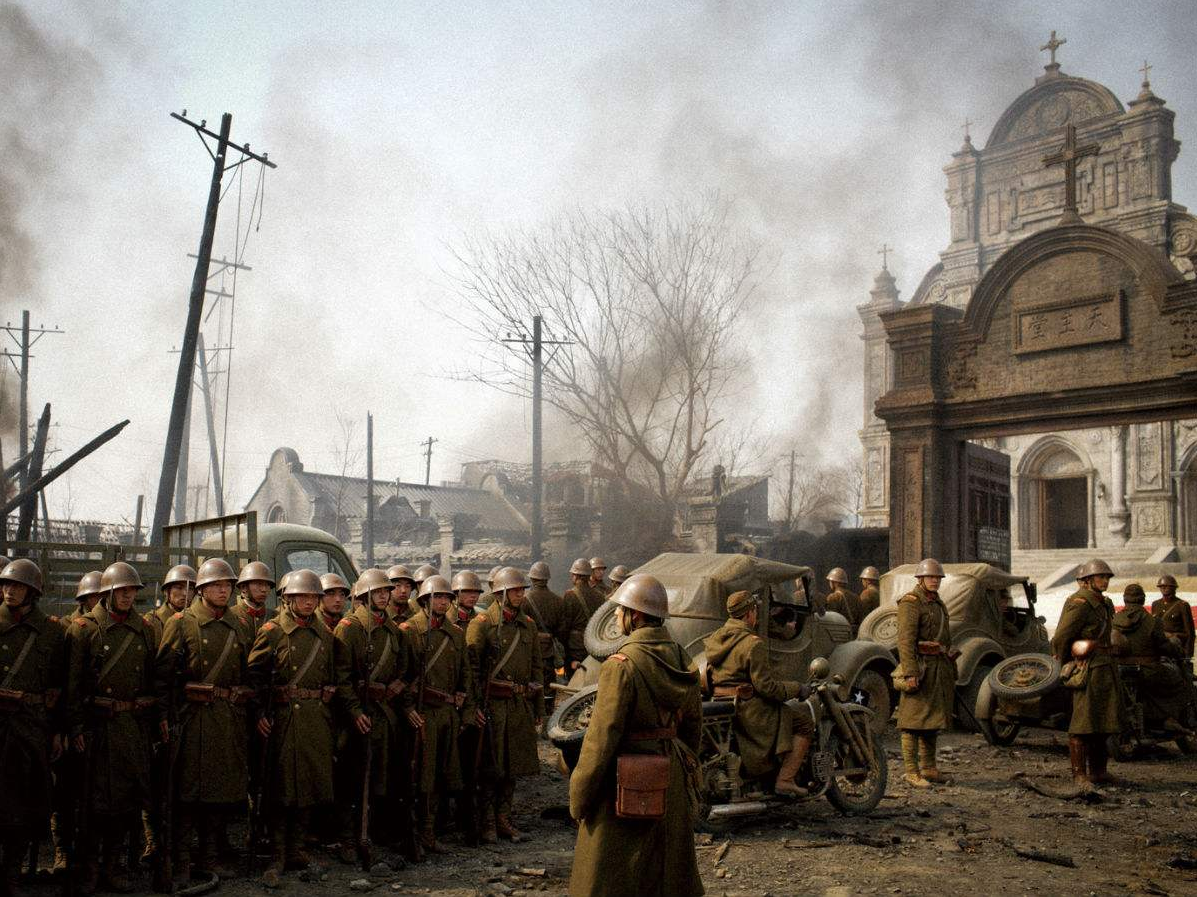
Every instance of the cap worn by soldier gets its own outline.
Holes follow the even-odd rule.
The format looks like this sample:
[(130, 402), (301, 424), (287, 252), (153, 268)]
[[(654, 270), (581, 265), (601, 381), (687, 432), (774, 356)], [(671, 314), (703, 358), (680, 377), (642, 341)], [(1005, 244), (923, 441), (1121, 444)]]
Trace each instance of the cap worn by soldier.
[(868, 566), (862, 570), (859, 578), (862, 580), (875, 582), (879, 581), (880, 577), (878, 569), (874, 566)]
[(1092, 559), (1082, 566), (1078, 572), (1076, 578), (1082, 581), (1095, 576), (1113, 576), (1113, 572), (1107, 563), (1100, 559)]
[(1143, 587), (1137, 583), (1132, 583), (1127, 585), (1123, 593), (1123, 599), (1126, 604), (1132, 604), (1141, 605), (1145, 603), (1146, 597)]
[(337, 572), (329, 572), (322, 575), (320, 578), (321, 587), (324, 594), (337, 590), (344, 590), (347, 595), (350, 591), (349, 585)]
[(512, 589), (527, 588), (529, 584), (523, 572), (514, 567), (504, 567), (496, 574), (493, 587), (494, 593), (504, 593)]
[[(76, 593), (75, 600), (81, 602), (90, 597), (97, 594), (101, 591), (101, 587), (102, 571), (96, 570), (85, 573), (79, 580)], [(164, 586), (169, 583), (163, 582)]]
[(320, 596), (324, 593), (320, 578), (316, 573), (307, 569), (301, 569), (296, 571), (291, 571), (285, 587), (284, 596), (289, 598), (300, 595), (309, 595)]
[(31, 593), (31, 598), (36, 598), (41, 596), (43, 592), (43, 578), (39, 567), (32, 561), (26, 558), (18, 558), (7, 563), (0, 573), (0, 583), (11, 582), (22, 584), (28, 587)]
[(1177, 580), (1172, 574), (1162, 574), (1157, 581), (1156, 586), (1158, 588), (1169, 586), (1176, 590), (1177, 587)]
[[(365, 570), (360, 574), (353, 587), (351, 593), (352, 598), (364, 601), (369, 593), (377, 589), (390, 589), (394, 579), (390, 576), (393, 567), (385, 573), (380, 568), (370, 568)], [(405, 578), (411, 578), (404, 567)]]
[(530, 568), (528, 572), (529, 579), (536, 581), (547, 582), (551, 577), (550, 567), (543, 561), (536, 561)]
[(849, 581), (846, 572), (843, 568), (837, 567), (831, 570), (827, 575), (826, 579), (829, 582), (846, 585)]
[(451, 586), (453, 593), (458, 594), (463, 591), (472, 591), (483, 592), (483, 586), (481, 580), (475, 572), (466, 570), (456, 573), (452, 580)]
[(730, 617), (738, 619), (742, 618), (759, 605), (754, 595), (742, 589), (729, 595), (726, 602), (726, 609)]
[(197, 574), (196, 585), (197, 591), (202, 591), (205, 586), (219, 582), (228, 582), (232, 584), (237, 583), (237, 577), (231, 565), (222, 558), (209, 558), (202, 563)]
[(633, 611), (639, 611), (657, 619), (665, 619), (668, 615), (668, 597), (664, 586), (654, 576), (647, 574), (635, 574), (627, 579), (608, 599), (618, 605)]
[(197, 578), (197, 573), (195, 569), (189, 565), (185, 564), (178, 564), (168, 570), (161, 583), (163, 589), (171, 585), (178, 584), (190, 584), (194, 586)]
[(610, 581), (615, 585), (619, 585), (626, 581), (631, 574), (628, 568), (624, 565), (618, 565), (611, 570), (609, 577)]
[(942, 565), (935, 558), (927, 558), (920, 562), (914, 574), (917, 579), (925, 576), (944, 577), (945, 575)]
[(421, 599), (426, 599), (433, 595), (442, 594), (452, 596), (453, 592), (448, 581), (442, 576), (438, 574), (434, 574), (429, 576), (421, 583), (419, 597)]
[(261, 561), (252, 561), (243, 567), (237, 579), (238, 586), (257, 581), (266, 583), (272, 588), (276, 585), (268, 565)]
[(402, 564), (397, 564), (388, 568), (385, 575), (391, 584), (395, 584), (401, 580), (407, 580), (415, 585), (416, 581), (408, 567)]
[(572, 564), (569, 571), (572, 576), (583, 576), (590, 577), (592, 570), (590, 562), (585, 558), (578, 558)]

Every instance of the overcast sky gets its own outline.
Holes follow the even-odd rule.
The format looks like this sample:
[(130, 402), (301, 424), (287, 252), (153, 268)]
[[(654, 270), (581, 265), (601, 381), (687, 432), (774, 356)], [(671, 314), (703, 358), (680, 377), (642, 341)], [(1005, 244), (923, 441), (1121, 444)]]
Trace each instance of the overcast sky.
[[(279, 168), (266, 174), (260, 221), (246, 228), (259, 170), (247, 164), (243, 183), (227, 175), (215, 254), (232, 255), (240, 192), (245, 272), (238, 277), (226, 461), (230, 505), (240, 508), (259, 482), (273, 448), (292, 445), (310, 470), (336, 469), (337, 409), (360, 421), (374, 412), (377, 477), (423, 480), (420, 440), (434, 435), (433, 480), (456, 479), (462, 460), (489, 457), (528, 460), (530, 416), (520, 403), (443, 375), (473, 345), (436, 310), (454, 303), (446, 247), (476, 229), (536, 224), (565, 209), (684, 197), (714, 188), (735, 202), (740, 220), (767, 241), (778, 261), (744, 330), (744, 357), (755, 373), (739, 423), (759, 419), (763, 435), (803, 438), (813, 458), (858, 452), (861, 374), (856, 306), (867, 299), (883, 240), (895, 248), (889, 264), (906, 299), (948, 242), (943, 167), (960, 144), (966, 115), (980, 146), (1001, 113), (1041, 73), (1050, 29), (1068, 39), (1059, 56), (1065, 72), (1102, 82), (1125, 102), (1137, 94), (1143, 60), (1151, 61), (1153, 88), (1176, 112), (1182, 151), (1172, 178), (1178, 203), (1197, 198), (1197, 86), (1192, 65), (1197, 29), (1191, 1), (1071, 3), (397, 3), (0, 3), (0, 146), (0, 321), (19, 322), (21, 309), (68, 332), (39, 342), (31, 367), (32, 418), (52, 401), (58, 458), (115, 421), (133, 420), (124, 433), (48, 491), (51, 514), (110, 520), (132, 517), (136, 495), (156, 489), (182, 331), (211, 165), (195, 134), (167, 114), (184, 109), (216, 130), (222, 111), (233, 113), (233, 139), (269, 153)], [(546, 460), (577, 458), (582, 443), (550, 420)], [(207, 476), (203, 423), (197, 412), (192, 441), (193, 483)], [(210, 345), (227, 338), (228, 315), (218, 309), (204, 331)], [(3, 407), (4, 457), (16, 457), (11, 402)], [(8, 366), (3, 387), (13, 396), (17, 380)]]

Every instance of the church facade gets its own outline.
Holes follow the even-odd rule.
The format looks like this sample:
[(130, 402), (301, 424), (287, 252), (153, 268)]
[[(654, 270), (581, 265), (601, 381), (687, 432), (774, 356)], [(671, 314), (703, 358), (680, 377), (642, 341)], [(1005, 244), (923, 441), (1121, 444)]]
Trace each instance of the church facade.
[[(1052, 60), (1035, 83), (1005, 110), (980, 150), (968, 137), (946, 167), (950, 241), (905, 304), (889, 271), (883, 265), (866, 302), (857, 308), (863, 325), (864, 404), (861, 436), (864, 477), (860, 513), (864, 526), (890, 526), (891, 437), (874, 406), (900, 379), (882, 316), (897, 309), (939, 304), (964, 311), (987, 270), (1024, 239), (1061, 224), (1062, 211), (1074, 204), (1080, 222), (1123, 233), (1152, 248), (1185, 279), (1192, 280), (1197, 252), (1197, 220), (1172, 199), (1171, 169), (1180, 147), (1173, 135), (1174, 113), (1151, 90), (1145, 67), (1141, 92), (1125, 105), (1105, 86), (1062, 72), (1054, 57), (1060, 43), (1052, 37)], [(1197, 545), (1197, 417), (1186, 419), (1001, 436), (977, 441), (1010, 457), (1009, 538), (1015, 566), (1031, 573), (1040, 554), (1044, 573), (1063, 550), (1100, 551), (1113, 559), (1146, 561), (1164, 548)], [(1011, 360), (1012, 368), (1041, 350), (1121, 339), (1127, 326), (1121, 300), (1100, 290), (1065, 307), (1021, 317)], [(1159, 348), (1177, 363), (1197, 365), (1196, 333)], [(947, 380), (970, 367), (947, 360), (944, 369)], [(1088, 279), (1062, 263), (1055, 277)], [(1051, 381), (1037, 385), (1050, 395)]]

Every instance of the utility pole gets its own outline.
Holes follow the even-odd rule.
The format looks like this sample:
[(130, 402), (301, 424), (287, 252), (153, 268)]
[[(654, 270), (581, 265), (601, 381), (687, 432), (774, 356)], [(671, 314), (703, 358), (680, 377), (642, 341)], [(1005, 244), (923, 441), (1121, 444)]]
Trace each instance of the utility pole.
[[(20, 383), (19, 404), (19, 456), (23, 458), (27, 456), (29, 451), (28, 439), (29, 435), (28, 407), (30, 350), (45, 334), (58, 334), (65, 333), (56, 326), (51, 329), (45, 328), (44, 324), (36, 328), (30, 327), (30, 310), (23, 310), (21, 326), (17, 327), (8, 322), (1, 328), (15, 341), (20, 351), (19, 357), (6, 350), (0, 353), (7, 357), (16, 367)], [(20, 473), (19, 482), (21, 489), (25, 488), (31, 479), (28, 475), (29, 468), (27, 464)]]
[(367, 412), (367, 440), (366, 455), (367, 477), (366, 512), (366, 525), (363, 536), (365, 543), (366, 564), (368, 568), (373, 568), (375, 564), (374, 555), (374, 547), (375, 539), (374, 534), (375, 512), (373, 456), (373, 421), (372, 414)]
[(141, 545), (141, 527), (144, 503), (144, 494), (139, 494), (137, 498), (134, 525), (132, 539), (132, 545), (135, 547)]
[(426, 467), (425, 486), (430, 485), (430, 473), (432, 450), (432, 445), (439, 441), (430, 436), (426, 441), (420, 444), (425, 448)]
[(544, 340), (543, 335), (543, 321), (539, 314), (533, 317), (533, 331), (531, 341), (526, 337), (509, 337), (501, 341), (505, 343), (517, 343), (529, 347), (533, 366), (532, 417), (532, 485), (531, 560), (535, 562), (542, 559), (543, 531), (543, 513), (542, 509), (543, 489), (542, 430), (542, 380), (544, 367), (543, 350), (545, 345), (559, 346), (573, 344), (568, 340)]
[(192, 427), (192, 402), (193, 390), (189, 384), (186, 400), (181, 438), (178, 450), (177, 472), (173, 505), (174, 513), (174, 521), (177, 525), (186, 521), (187, 496), (189, 491), (190, 444)]
[[(213, 172), (189, 300), (189, 305), (175, 386), (150, 539), (152, 545), (161, 545), (162, 529), (169, 519), (172, 501), (171, 488), (175, 483), (178, 471), (180, 446), (186, 409), (196, 363), (196, 351), (207, 283), (219, 203), (222, 177), (226, 169), (226, 154), (230, 148), (240, 153), (242, 158), (227, 168), (234, 168), (252, 159), (272, 168), (276, 167), (266, 156), (252, 153), (248, 147), (231, 143), (229, 139), (232, 117), (230, 113), (223, 114), (219, 134), (215, 134), (206, 128), (206, 120), (197, 124), (188, 120), (185, 109), (183, 115), (171, 113), (172, 117), (195, 129), (213, 159)], [(208, 145), (205, 136), (217, 140), (215, 154)]]
[(786, 524), (787, 532), (792, 531), (793, 527), (793, 502), (795, 475), (796, 457), (796, 451), (791, 449), (789, 463), (788, 482), (786, 496)]
[(198, 334), (197, 355), (200, 371), (202, 396), (207, 428), (212, 482), (217, 516), (224, 516), (223, 490), (214, 419), (214, 412), (204, 340), (202, 332)]
[(51, 407), (48, 402), (38, 423), (30, 460), (27, 466), (27, 482), (23, 489), (24, 497), (20, 505), (16, 541), (29, 541), (37, 510), (38, 490), (32, 489), (31, 485), (41, 479), (45, 450), (51, 415)]

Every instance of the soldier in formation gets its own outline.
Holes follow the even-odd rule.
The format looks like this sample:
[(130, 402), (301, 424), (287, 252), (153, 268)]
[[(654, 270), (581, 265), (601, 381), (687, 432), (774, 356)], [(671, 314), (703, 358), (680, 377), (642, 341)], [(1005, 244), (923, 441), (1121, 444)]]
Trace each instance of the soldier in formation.
[(324, 573), (320, 578), (323, 593), (320, 605), (319, 619), (330, 631), (334, 630), (344, 616), (351, 589), (348, 584), (337, 572)]
[(405, 565), (400, 564), (391, 566), (385, 573), (392, 585), (391, 600), (389, 614), (395, 625), (399, 625), (407, 619), (410, 615), (409, 599), (415, 586), (415, 580), (410, 571)]
[(578, 558), (572, 564), (569, 571), (572, 585), (563, 596), (565, 603), (577, 608), (582, 617), (588, 621), (607, 598), (591, 585), (592, 569), (589, 561), (584, 558)]
[(1143, 699), (1153, 705), (1167, 730), (1181, 734), (1193, 734), (1179, 721), (1188, 701), (1188, 686), (1176, 664), (1182, 656), (1182, 646), (1166, 636), (1159, 621), (1145, 610), (1145, 591), (1139, 583), (1129, 583), (1123, 591), (1124, 608), (1116, 613), (1112, 621), (1113, 631), (1112, 642), (1118, 650), (1118, 664), (1138, 666), (1141, 678)]
[(828, 588), (828, 594), (825, 600), (825, 610), (841, 614), (848, 622), (855, 634), (862, 618), (860, 606), (856, 595), (848, 587), (848, 578), (845, 570), (839, 566), (829, 572), (826, 579)]
[(1160, 620), (1164, 635), (1179, 646), (1183, 661), (1189, 669), (1185, 671), (1191, 675), (1195, 641), (1193, 616), (1190, 605), (1176, 595), (1178, 581), (1170, 574), (1164, 574), (1158, 579), (1157, 586), (1161, 594), (1161, 598), (1152, 603), (1151, 614)]
[(254, 561), (245, 565), (241, 570), (236, 583), (240, 598), (232, 609), (232, 614), (246, 630), (251, 643), (268, 617), (266, 604), (270, 591), (276, 586), (269, 566), (260, 561)]
[(589, 584), (593, 590), (605, 598), (611, 593), (612, 589), (610, 585), (605, 581), (607, 566), (605, 560), (600, 557), (592, 557), (589, 562), (591, 571), (590, 575)]
[(180, 564), (169, 569), (161, 582), (162, 600), (158, 607), (144, 615), (143, 620), (153, 631), (158, 641), (160, 641), (167, 621), (175, 614), (181, 612), (191, 603), (195, 596), (196, 570), (188, 564)]
[(880, 603), (879, 583), (880, 575), (878, 569), (873, 566), (867, 566), (860, 573), (861, 592), (858, 597), (858, 602), (862, 621), (870, 613), (878, 608)]
[(529, 570), (530, 586), (525, 594), (524, 606), (537, 627), (544, 676), (543, 677), (545, 712), (551, 714), (555, 699), (552, 685), (556, 682), (558, 665), (570, 673), (580, 664), (586, 654), (582, 638), (586, 624), (576, 603), (568, 603), (547, 586), (551, 575), (549, 566), (543, 561), (536, 561)]

